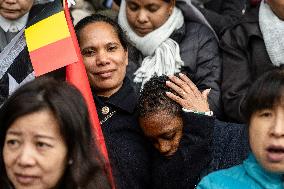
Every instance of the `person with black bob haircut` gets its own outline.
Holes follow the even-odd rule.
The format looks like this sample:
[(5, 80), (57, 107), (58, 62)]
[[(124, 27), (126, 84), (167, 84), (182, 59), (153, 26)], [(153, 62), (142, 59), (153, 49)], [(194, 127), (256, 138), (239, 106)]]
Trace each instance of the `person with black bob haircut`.
[(200, 182), (197, 189), (208, 189), (212, 188), (225, 189), (234, 189), (245, 188), (249, 189), (276, 188), (283, 188), (284, 160), (284, 94), (284, 71), (276, 68), (275, 70), (267, 72), (257, 79), (252, 85), (248, 93), (245, 105), (245, 112), (249, 133), (249, 140), (251, 152), (248, 158), (240, 165), (227, 169), (211, 173)]
[(4, 104), (1, 109), (0, 118), (0, 185), (2, 189), (39, 188), (52, 189), (50, 188), (83, 189), (93, 189), (95, 188), (106, 189), (110, 188), (103, 166), (103, 160), (99, 152), (94, 143), (94, 137), (92, 134), (87, 108), (84, 99), (78, 90), (65, 82), (58, 82), (53, 79), (39, 78), (19, 88)]

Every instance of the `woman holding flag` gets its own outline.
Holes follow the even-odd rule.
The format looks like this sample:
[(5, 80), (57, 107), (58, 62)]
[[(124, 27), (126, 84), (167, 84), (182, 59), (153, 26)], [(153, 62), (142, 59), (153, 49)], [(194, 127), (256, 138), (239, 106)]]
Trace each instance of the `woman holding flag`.
[(125, 76), (128, 63), (128, 51), (126, 38), (122, 30), (116, 22), (104, 16), (98, 15), (92, 15), (81, 20), (75, 27), (76, 32), (84, 62), (96, 105), (101, 126), (105, 140), (115, 182), (117, 189), (126, 189), (133, 188), (140, 189), (151, 188), (150, 177), (150, 162), (147, 142), (144, 138), (138, 123), (136, 106), (137, 102), (137, 97), (129, 79)]

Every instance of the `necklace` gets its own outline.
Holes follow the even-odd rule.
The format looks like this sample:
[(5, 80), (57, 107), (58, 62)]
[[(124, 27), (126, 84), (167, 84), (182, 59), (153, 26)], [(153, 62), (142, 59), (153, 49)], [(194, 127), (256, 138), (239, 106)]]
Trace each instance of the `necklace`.
[(113, 116), (116, 112), (117, 111), (114, 111), (110, 113), (105, 117), (104, 116), (103, 120), (100, 121), (101, 126), (103, 123), (104, 123)]

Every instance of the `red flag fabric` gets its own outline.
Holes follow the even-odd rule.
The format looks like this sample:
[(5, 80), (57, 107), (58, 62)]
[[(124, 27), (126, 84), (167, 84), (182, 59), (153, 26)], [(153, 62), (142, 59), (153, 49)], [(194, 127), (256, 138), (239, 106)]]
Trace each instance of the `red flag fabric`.
[[(96, 138), (96, 143), (105, 159), (106, 164), (106, 168), (108, 172), (110, 183), (113, 189), (115, 189), (114, 178), (113, 180), (112, 172), (106, 146), (103, 134), (101, 128), (100, 123), (98, 118), (95, 104), (93, 98), (87, 75), (81, 54), (81, 53), (72, 22), (70, 15), (70, 12), (68, 6), (64, 6), (64, 10), (69, 29), (73, 43), (75, 47), (77, 56), (78, 56), (78, 62), (71, 64), (66, 67), (66, 80), (74, 85), (80, 90), (84, 97), (86, 101), (88, 108), (90, 116), (90, 118), (93, 130), (94, 133)], [(67, 0), (65, 0), (65, 5), (67, 5)]]

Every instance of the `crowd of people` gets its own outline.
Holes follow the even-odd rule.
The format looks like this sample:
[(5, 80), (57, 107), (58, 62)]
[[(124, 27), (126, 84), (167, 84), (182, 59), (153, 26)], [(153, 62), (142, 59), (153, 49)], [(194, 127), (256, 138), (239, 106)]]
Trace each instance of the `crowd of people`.
[[(277, 189), (283, 188), (284, 160), (284, 106), (283, 102), (284, 86), (284, 31), (284, 0), (113, 0), (76, 0), (76, 5), (71, 6), (74, 26), (95, 104), (111, 167), (111, 173), (107, 171), (105, 165), (105, 158), (97, 144), (91, 126), (88, 109), (82, 94), (73, 86), (65, 82), (65, 67), (35, 79), (24, 36), (24, 28), (36, 19), (37, 14), (48, 7), (52, 7), (53, 0), (0, 0), (0, 187), (6, 189), (37, 188), (41, 189), (64, 188), (76, 189), (111, 188), (122, 189), (135, 188), (139, 189), (208, 188), (232, 189), (237, 188)], [(110, 180), (112, 174), (114, 185)]]

